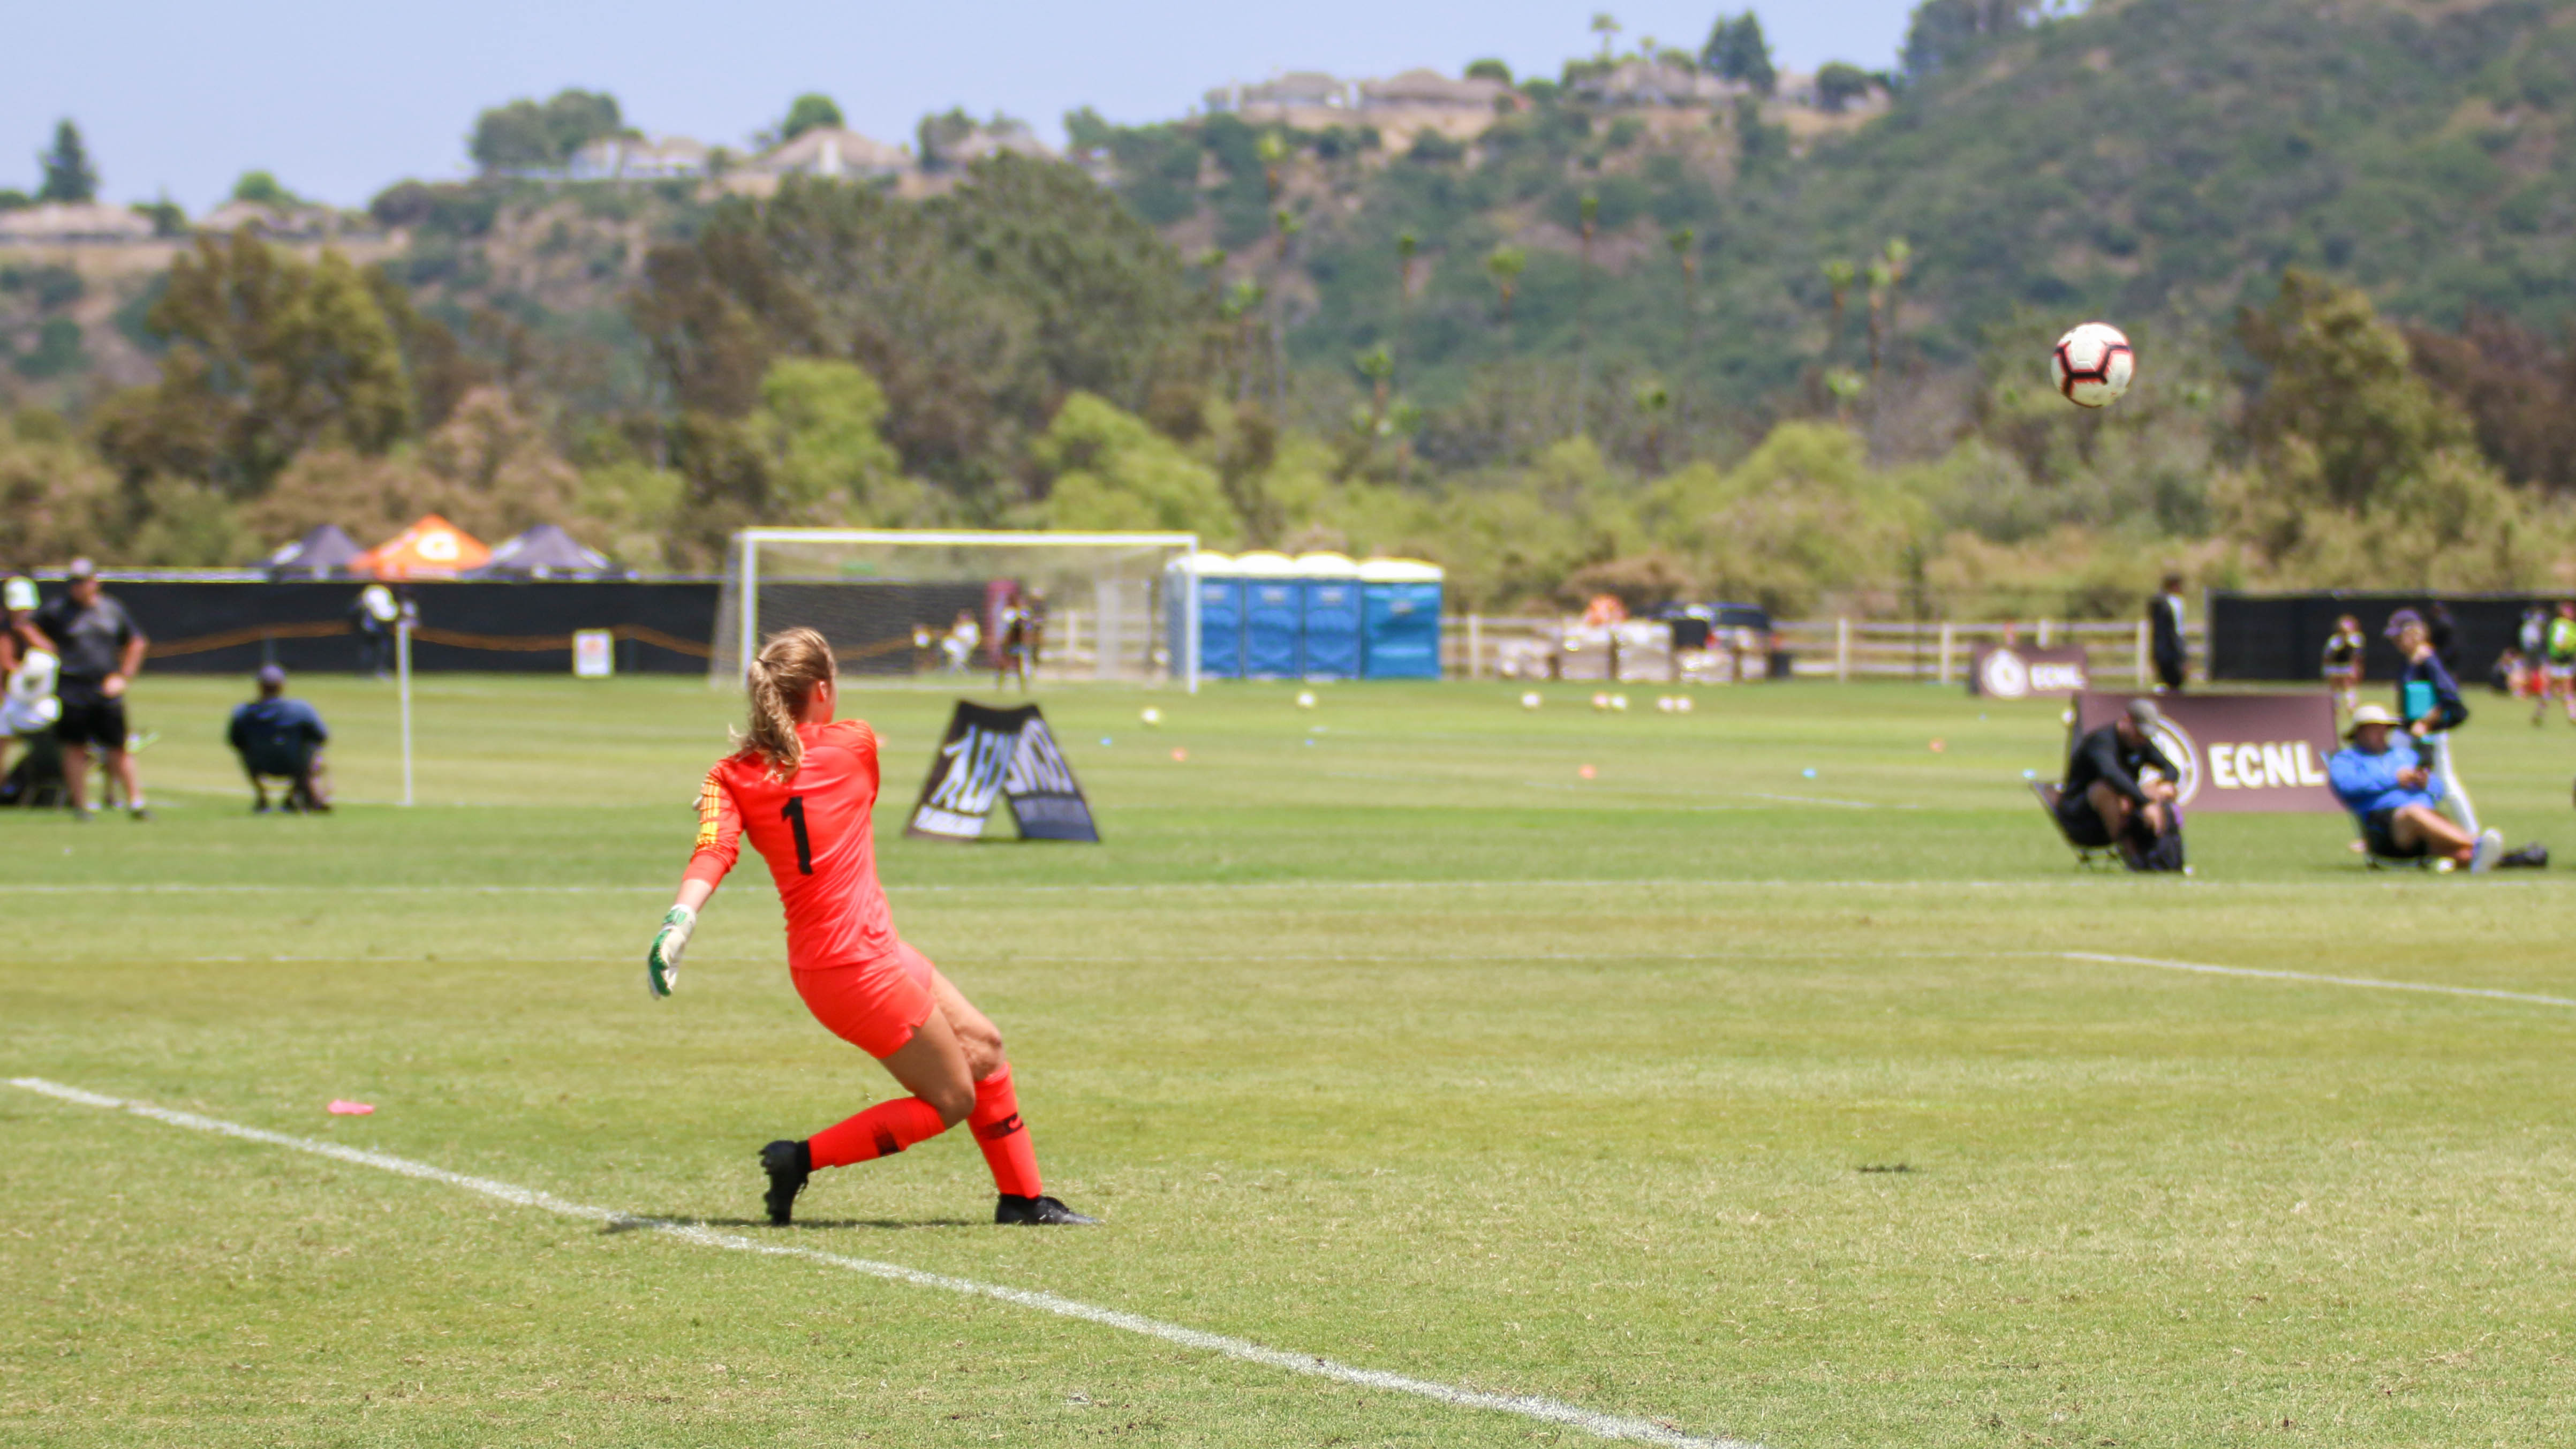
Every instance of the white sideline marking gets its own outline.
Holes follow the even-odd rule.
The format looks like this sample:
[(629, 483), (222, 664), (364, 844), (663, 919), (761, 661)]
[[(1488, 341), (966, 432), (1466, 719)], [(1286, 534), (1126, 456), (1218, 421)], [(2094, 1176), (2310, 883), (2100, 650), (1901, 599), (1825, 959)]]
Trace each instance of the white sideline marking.
[(637, 1216), (574, 1202), (538, 1190), (462, 1174), (417, 1161), (111, 1097), (33, 1077), (11, 1078), (13, 1086), (84, 1106), (121, 1110), (174, 1126), (234, 1137), (460, 1188), (517, 1205), (620, 1228), (651, 1230), (700, 1246), (815, 1262), (894, 1282), (993, 1300), (1143, 1335), (1246, 1362), (1363, 1387), (1418, 1396), (1457, 1407), (1505, 1413), (1579, 1429), (1600, 1438), (1674, 1446), (1678, 1449), (1760, 1449), (1749, 1441), (1691, 1435), (1657, 1421), (1601, 1413), (1545, 1397), (1487, 1393), (1290, 1352), (1037, 1291), (993, 1285), (882, 1262), (773, 1243), (695, 1225)]
[[(1486, 879), (1189, 881), (1141, 883), (916, 883), (887, 885), (889, 895), (999, 893), (1018, 895), (1260, 892), (1309, 890), (1338, 892), (1566, 889), (2062, 890), (2098, 891), (2110, 883), (2099, 877), (2053, 873), (2021, 879), (1819, 879), (1716, 877)], [(111, 894), (250, 894), (579, 895), (670, 894), (669, 884), (589, 885), (260, 883), (218, 884), (85, 882), (45, 884), (0, 884), (0, 895)], [(2194, 878), (2132, 883), (2148, 889), (2183, 891), (2349, 891), (2366, 885), (2388, 890), (2455, 888), (2434, 880), (2218, 880)], [(2564, 889), (2564, 885), (2535, 877), (2517, 880), (2480, 879), (2479, 892)]]
[(2576, 1008), (2576, 999), (2491, 989), (2323, 975), (2282, 970), (2234, 967), (2130, 956), (2074, 952), (2059, 953), (2063, 959), (2101, 963), (2132, 965), (2204, 974), (2287, 980), (2354, 987), (2482, 998)]

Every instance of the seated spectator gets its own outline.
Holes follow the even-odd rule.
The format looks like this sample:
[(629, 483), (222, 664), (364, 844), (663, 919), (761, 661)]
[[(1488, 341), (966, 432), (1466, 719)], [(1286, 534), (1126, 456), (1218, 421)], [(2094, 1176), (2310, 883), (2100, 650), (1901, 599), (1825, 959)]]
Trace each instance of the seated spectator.
[(2368, 854), (2381, 860), (2443, 860), (2482, 873), (2498, 866), (2539, 866), (2547, 863), (2546, 850), (2534, 844), (2506, 854), (2501, 833), (2492, 828), (2474, 836), (2439, 811), (2445, 783), (2420, 758), (2411, 735), (2400, 731), (2395, 713), (2371, 703), (2356, 710), (2346, 736), (2350, 743), (2329, 761), (2329, 782), (2337, 798), (2359, 821)]
[[(2162, 719), (2153, 699), (2134, 698), (2118, 718), (2081, 738), (2070, 757), (2057, 808), (2059, 823), (2069, 841), (2083, 848), (2116, 848), (2131, 870), (2147, 870), (2156, 845), (2179, 827), (2173, 808), (2179, 771), (2148, 735)], [(2162, 776), (2152, 781), (2141, 777), (2150, 766)]]
[(965, 671), (982, 641), (982, 633), (973, 609), (961, 609), (951, 630), (941, 643), (947, 671), (953, 673)]
[[(11, 743), (23, 737), (29, 742), (31, 754), (53, 755), (51, 751), (37, 749), (38, 740), (48, 736), (61, 715), (56, 690), (58, 663), (50, 641), (34, 626), (33, 617), (40, 601), (37, 587), (31, 578), (12, 576), (5, 581), (5, 592), (0, 594), (0, 609), (5, 609), (5, 627), (0, 627), (0, 778), (6, 778)], [(58, 780), (58, 765), (52, 771)]]
[(306, 702), (284, 697), (286, 675), (282, 668), (271, 663), (258, 670), (259, 700), (236, 707), (227, 737), (240, 758), (254, 789), (255, 813), (266, 813), (270, 807), (265, 781), (272, 778), (287, 781), (284, 810), (320, 812), (330, 809), (323, 783), (320, 749), (329, 737), (318, 712)]

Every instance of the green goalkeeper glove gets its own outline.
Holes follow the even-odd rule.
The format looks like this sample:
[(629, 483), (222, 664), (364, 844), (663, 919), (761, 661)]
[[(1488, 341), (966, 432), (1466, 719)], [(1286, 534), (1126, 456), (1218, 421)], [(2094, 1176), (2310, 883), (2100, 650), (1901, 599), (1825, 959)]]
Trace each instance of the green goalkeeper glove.
[(678, 967), (697, 922), (697, 913), (687, 906), (674, 904), (666, 915), (647, 955), (649, 991), (657, 998), (669, 996), (674, 989)]

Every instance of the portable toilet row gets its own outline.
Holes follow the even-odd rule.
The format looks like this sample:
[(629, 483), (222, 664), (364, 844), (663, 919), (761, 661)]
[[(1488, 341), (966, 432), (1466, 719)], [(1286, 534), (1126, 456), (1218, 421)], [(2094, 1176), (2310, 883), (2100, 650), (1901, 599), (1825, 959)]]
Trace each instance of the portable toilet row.
[[(1340, 554), (1313, 553), (1295, 557), (1257, 550), (1237, 557), (1205, 552), (1195, 555), (1195, 578), (1174, 578), (1170, 624), (1176, 654), (1186, 636), (1182, 588), (1196, 591), (1200, 614), (1199, 673), (1210, 678), (1438, 678), (1442, 572), (1436, 565), (1408, 560), (1373, 560), (1359, 564)], [(1187, 561), (1174, 564), (1176, 577), (1189, 568)]]

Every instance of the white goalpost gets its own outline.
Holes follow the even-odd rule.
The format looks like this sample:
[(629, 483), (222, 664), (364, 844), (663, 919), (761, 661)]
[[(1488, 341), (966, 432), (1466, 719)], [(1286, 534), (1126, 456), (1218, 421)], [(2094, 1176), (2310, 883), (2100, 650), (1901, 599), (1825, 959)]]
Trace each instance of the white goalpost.
[(1195, 569), (1199, 539), (1190, 533), (1092, 533), (756, 528), (736, 532), (729, 543), (709, 675), (711, 685), (735, 688), (764, 637), (789, 627), (814, 627), (830, 641), (844, 671), (886, 679), (964, 677), (992, 671), (1005, 609), (1016, 609), (1032, 648), (1032, 678), (1177, 683), (1197, 692), (1199, 590), (1186, 586)]

